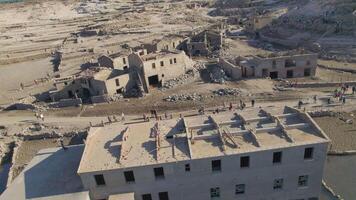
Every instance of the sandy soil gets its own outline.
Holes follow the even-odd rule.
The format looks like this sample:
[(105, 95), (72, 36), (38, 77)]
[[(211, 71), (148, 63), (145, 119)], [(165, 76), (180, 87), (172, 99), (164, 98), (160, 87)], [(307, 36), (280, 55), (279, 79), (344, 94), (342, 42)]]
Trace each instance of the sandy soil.
[(314, 119), (329, 137), (331, 140), (331, 149), (334, 150), (342, 151), (349, 150), (356, 150), (356, 119), (355, 115), (354, 115), (356, 112), (353, 113), (354, 116), (350, 116), (350, 114), (344, 113), (343, 112), (343, 116), (346, 116), (348, 120), (349, 119), (353, 119), (354, 124), (348, 124), (336, 117), (322, 117), (314, 118)]

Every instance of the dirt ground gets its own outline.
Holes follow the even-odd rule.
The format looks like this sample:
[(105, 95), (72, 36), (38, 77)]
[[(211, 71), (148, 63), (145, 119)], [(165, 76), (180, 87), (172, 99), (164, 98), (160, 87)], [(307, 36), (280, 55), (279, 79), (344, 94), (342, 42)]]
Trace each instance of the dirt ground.
[(329, 137), (331, 140), (331, 150), (343, 151), (350, 150), (356, 150), (356, 112), (354, 111), (355, 112), (347, 113), (342, 113), (342, 117), (343, 116), (347, 119), (352, 119), (354, 123), (350, 124), (346, 123), (345, 121), (341, 120), (337, 117), (321, 117), (313, 118)]

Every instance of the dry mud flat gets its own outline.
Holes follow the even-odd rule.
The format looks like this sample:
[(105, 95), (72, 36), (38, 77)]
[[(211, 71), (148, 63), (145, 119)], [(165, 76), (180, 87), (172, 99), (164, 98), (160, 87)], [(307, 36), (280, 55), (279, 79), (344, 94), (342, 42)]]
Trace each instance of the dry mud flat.
[(347, 123), (336, 116), (334, 117), (327, 116), (323, 117), (319, 117), (313, 118), (329, 137), (331, 140), (331, 150), (336, 151), (341, 151), (356, 150), (356, 111), (354, 111), (350, 113), (343, 113), (340, 115), (346, 119), (352, 119), (353, 123), (351, 124)]

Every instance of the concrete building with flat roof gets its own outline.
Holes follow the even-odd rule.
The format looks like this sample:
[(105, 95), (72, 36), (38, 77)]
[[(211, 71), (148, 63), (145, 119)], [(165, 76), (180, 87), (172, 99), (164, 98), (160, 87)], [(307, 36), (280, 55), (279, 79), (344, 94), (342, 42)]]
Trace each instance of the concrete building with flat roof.
[(108, 126), (91, 128), (88, 135), (78, 171), (85, 189), (89, 191), (91, 199), (162, 200), (233, 199), (260, 200), (258, 199), (291, 200), (304, 199), (313, 200), (318, 199), (321, 187), (322, 176), (329, 143), (329, 139), (308, 114), (289, 107), (280, 108), (274, 107), (265, 108), (249, 108), (238, 112), (228, 111), (210, 115), (202, 115), (157, 121), (123, 124), (113, 124)]

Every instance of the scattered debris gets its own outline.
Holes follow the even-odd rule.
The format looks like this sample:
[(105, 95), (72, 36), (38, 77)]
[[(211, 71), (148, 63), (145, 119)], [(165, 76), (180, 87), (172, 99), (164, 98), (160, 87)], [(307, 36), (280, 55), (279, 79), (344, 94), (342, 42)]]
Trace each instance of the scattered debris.
[(216, 96), (237, 96), (242, 92), (238, 89), (234, 88), (222, 88), (224, 89), (215, 90), (211, 92)]
[(203, 96), (199, 94), (195, 93), (191, 94), (181, 94), (177, 95), (169, 96), (166, 98), (164, 98), (164, 101), (172, 102), (181, 101), (201, 101), (203, 98)]

